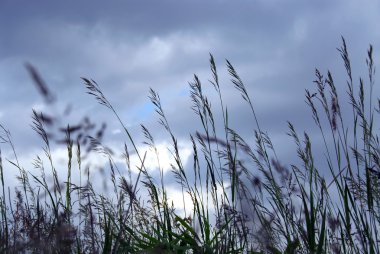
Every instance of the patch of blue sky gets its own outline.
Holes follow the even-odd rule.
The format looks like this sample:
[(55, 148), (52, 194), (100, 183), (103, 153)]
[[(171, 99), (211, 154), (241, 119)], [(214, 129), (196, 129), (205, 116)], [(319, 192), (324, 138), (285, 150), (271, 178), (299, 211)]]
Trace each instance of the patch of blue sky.
[(178, 96), (183, 97), (189, 97), (189, 90), (187, 87), (179, 91)]
[(150, 118), (153, 113), (155, 112), (155, 108), (153, 104), (149, 101), (142, 103), (133, 108), (132, 112), (129, 112), (134, 116), (133, 118), (139, 121), (143, 121)]

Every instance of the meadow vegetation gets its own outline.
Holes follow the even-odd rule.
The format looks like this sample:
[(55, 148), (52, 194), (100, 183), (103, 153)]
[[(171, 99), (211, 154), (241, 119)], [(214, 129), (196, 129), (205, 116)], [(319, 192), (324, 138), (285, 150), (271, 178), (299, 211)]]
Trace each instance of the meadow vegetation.
[[(42, 140), (44, 154), (36, 156), (33, 164), (40, 174), (33, 174), (19, 162), (9, 131), (1, 125), (0, 148), (13, 151), (13, 156), (4, 159), (0, 152), (1, 193), (0, 198), (0, 253), (277, 253), (379, 253), (380, 205), (380, 149), (376, 122), (380, 111), (380, 100), (372, 98), (375, 71), (372, 45), (367, 52), (366, 63), (368, 71), (365, 79), (353, 77), (346, 43), (344, 39), (339, 50), (346, 71), (346, 93), (339, 93), (331, 72), (324, 74), (317, 70), (314, 90), (305, 92), (307, 106), (324, 143), (324, 157), (316, 159), (312, 140), (306, 132), (298, 132), (293, 124), (289, 122), (287, 133), (294, 141), (298, 158), (293, 164), (285, 166), (277, 156), (269, 134), (261, 128), (250, 96), (242, 80), (230, 62), (225, 62), (232, 84), (242, 96), (242, 100), (252, 112), (252, 139), (246, 140), (234, 129), (230, 127), (228, 106), (223, 99), (223, 93), (214, 58), (210, 55), (211, 78), (206, 85), (213, 87), (219, 101), (212, 105), (218, 105), (224, 126), (217, 126), (214, 111), (197, 75), (190, 84), (192, 107), (203, 128), (188, 136), (193, 148), (190, 163), (184, 165), (177, 139), (167, 119), (157, 91), (150, 90), (149, 98), (155, 107), (159, 122), (167, 133), (174, 162), (171, 170), (182, 193), (191, 197), (190, 213), (180, 214), (168, 200), (154, 134), (143, 125), (144, 143), (157, 153), (157, 167), (160, 171), (161, 179), (153, 178), (145, 165), (146, 153), (135, 140), (132, 133), (94, 80), (82, 78), (88, 93), (115, 116), (126, 135), (123, 157), (129, 173), (119, 169), (111, 149), (102, 144), (104, 126), (99, 127), (86, 118), (78, 124), (61, 128), (64, 139), (49, 135), (49, 129), (55, 118), (33, 110), (33, 128)], [(90, 180), (90, 169), (83, 166), (82, 159), (92, 153), (99, 153), (107, 158), (108, 181), (114, 193), (106, 195), (95, 189)], [(67, 149), (66, 178), (61, 180), (58, 175), (51, 149), (52, 143), (63, 143)], [(46, 85), (32, 66), (27, 67), (40, 92), (48, 101), (52, 99)], [(4, 174), (9, 168), (18, 169), (18, 188), (10, 189), (4, 181)], [(130, 154), (136, 155), (139, 161), (137, 177), (131, 177), (132, 165), (130, 161)], [(81, 172), (80, 184), (72, 182), (73, 170)], [(140, 190), (149, 195), (142, 197)], [(352, 112), (348, 116), (342, 112)]]

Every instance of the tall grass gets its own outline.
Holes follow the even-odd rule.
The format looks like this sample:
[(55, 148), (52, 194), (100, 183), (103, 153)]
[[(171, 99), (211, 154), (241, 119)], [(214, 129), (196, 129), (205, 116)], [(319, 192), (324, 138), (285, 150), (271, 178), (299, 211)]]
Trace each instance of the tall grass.
[[(33, 165), (41, 174), (37, 176), (20, 164), (9, 131), (1, 125), (1, 145), (13, 151), (13, 157), (4, 159), (0, 149), (1, 194), (0, 201), (0, 252), (11, 253), (379, 253), (380, 193), (380, 156), (379, 139), (376, 132), (376, 118), (380, 112), (380, 101), (373, 98), (374, 75), (375, 71), (372, 46), (368, 49), (366, 61), (369, 79), (354, 79), (345, 39), (339, 49), (347, 74), (346, 93), (340, 93), (330, 72), (324, 75), (316, 69), (315, 91), (306, 90), (306, 102), (311, 111), (311, 116), (320, 132), (324, 147), (324, 157), (316, 159), (311, 136), (305, 132), (299, 134), (292, 123), (288, 123), (288, 134), (294, 141), (299, 160), (288, 166), (283, 165), (268, 134), (262, 129), (250, 96), (242, 79), (228, 60), (226, 65), (232, 84), (240, 94), (252, 113), (253, 140), (246, 140), (231, 125), (228, 107), (225, 103), (214, 57), (210, 55), (211, 81), (209, 81), (217, 96), (219, 109), (212, 108), (204, 86), (196, 75), (190, 85), (190, 96), (193, 111), (200, 121), (201, 129), (188, 135), (193, 149), (190, 163), (185, 164), (180, 155), (180, 146), (167, 118), (158, 93), (151, 88), (149, 98), (155, 107), (159, 122), (167, 133), (173, 160), (171, 170), (182, 193), (185, 215), (181, 214), (169, 200), (164, 171), (154, 136), (145, 126), (141, 125), (145, 145), (155, 153), (160, 174), (159, 180), (153, 177), (145, 164), (147, 153), (134, 139), (133, 135), (95, 81), (87, 78), (82, 78), (88, 92), (118, 120), (126, 136), (123, 155), (128, 172), (120, 170), (113, 151), (102, 143), (105, 126), (98, 127), (86, 118), (78, 124), (59, 128), (64, 138), (53, 136), (49, 131), (55, 123), (55, 117), (33, 110), (33, 128), (42, 139), (44, 154), (36, 156)], [(92, 153), (101, 154), (107, 159), (110, 174), (107, 181), (112, 187), (112, 193), (105, 194), (96, 190), (90, 180), (91, 168), (83, 168), (83, 160)], [(52, 143), (64, 143), (67, 149), (66, 178), (60, 179), (52, 153)], [(28, 64), (29, 72), (47, 102), (51, 104), (54, 98), (35, 69)], [(13, 167), (18, 170), (19, 186), (14, 190), (9, 189), (4, 180), (4, 172)], [(135, 165), (131, 164), (131, 153), (138, 157), (138, 175), (132, 178)], [(223, 126), (217, 125), (213, 114), (220, 110)], [(79, 183), (72, 180), (74, 170), (79, 170)], [(190, 204), (185, 202), (187, 195), (192, 199)], [(52, 176), (52, 181), (48, 181), (47, 173)], [(349, 102), (343, 104), (346, 94)]]

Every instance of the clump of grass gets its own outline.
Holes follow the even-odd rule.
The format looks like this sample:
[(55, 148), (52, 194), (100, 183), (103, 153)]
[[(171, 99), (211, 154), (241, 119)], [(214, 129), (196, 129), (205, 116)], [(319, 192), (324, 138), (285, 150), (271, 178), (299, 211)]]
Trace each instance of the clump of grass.
[[(13, 150), (13, 158), (4, 161), (0, 149), (0, 177), (1, 181), (0, 214), (0, 251), (6, 253), (219, 253), (379, 253), (380, 193), (379, 189), (380, 169), (379, 141), (376, 132), (376, 118), (380, 112), (380, 100), (374, 101), (373, 92), (375, 70), (372, 45), (367, 52), (368, 82), (360, 77), (357, 87), (352, 74), (351, 64), (345, 39), (339, 49), (346, 70), (348, 103), (352, 115), (345, 115), (347, 110), (342, 106), (343, 96), (335, 84), (332, 74), (328, 71), (326, 76), (316, 69), (315, 91), (305, 90), (306, 102), (311, 111), (311, 115), (322, 136), (325, 158), (315, 158), (311, 136), (305, 132), (301, 136), (292, 123), (288, 123), (288, 134), (294, 141), (299, 161), (289, 165), (283, 165), (268, 134), (261, 128), (251, 99), (242, 79), (229, 61), (225, 63), (232, 83), (252, 112), (253, 140), (246, 140), (231, 126), (228, 108), (224, 100), (214, 57), (210, 54), (211, 84), (217, 95), (219, 109), (213, 109), (200, 79), (195, 74), (190, 86), (190, 97), (193, 111), (200, 121), (202, 129), (188, 135), (192, 150), (191, 162), (186, 165), (181, 157), (178, 141), (162, 106), (159, 94), (151, 88), (149, 97), (156, 109), (159, 122), (168, 134), (173, 161), (171, 169), (184, 198), (190, 196), (192, 204), (184, 203), (185, 216), (181, 215), (170, 202), (164, 180), (165, 176), (154, 136), (143, 124), (144, 143), (155, 153), (160, 176), (158, 180), (150, 174), (145, 164), (147, 153), (134, 139), (132, 134), (94, 80), (82, 78), (88, 93), (115, 115), (126, 135), (123, 155), (128, 172), (119, 169), (113, 150), (105, 146), (102, 140), (107, 125), (96, 126), (86, 117), (76, 125), (58, 126), (57, 117), (33, 110), (33, 128), (43, 141), (43, 155), (37, 155), (33, 164), (40, 176), (20, 165), (9, 131), (1, 125), (1, 142)], [(107, 159), (110, 174), (107, 181), (112, 187), (112, 193), (107, 194), (96, 191), (90, 180), (93, 165), (84, 166), (83, 161), (93, 153), (101, 154)], [(60, 180), (52, 153), (52, 145), (62, 143), (67, 147), (66, 177)], [(27, 65), (28, 70), (47, 103), (53, 104), (55, 99), (34, 67)], [(19, 184), (14, 194), (4, 183), (4, 173), (9, 166), (18, 169)], [(139, 161), (137, 176), (132, 177), (131, 153), (135, 153)], [(220, 111), (224, 123), (219, 127), (214, 117), (216, 111)], [(79, 170), (79, 184), (72, 179), (74, 170)], [(330, 170), (330, 177), (323, 170), (325, 166)], [(47, 174), (52, 176), (52, 181), (48, 181)], [(333, 190), (337, 196), (330, 195)]]

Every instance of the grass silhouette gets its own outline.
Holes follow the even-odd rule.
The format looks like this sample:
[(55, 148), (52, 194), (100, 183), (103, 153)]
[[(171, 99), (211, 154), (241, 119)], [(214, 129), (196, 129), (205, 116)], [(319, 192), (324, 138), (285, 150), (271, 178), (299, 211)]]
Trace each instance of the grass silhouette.
[[(216, 124), (210, 102), (202, 87), (202, 83), (196, 75), (190, 85), (192, 108), (200, 121), (202, 128), (189, 136), (192, 147), (191, 163), (185, 167), (177, 140), (166, 116), (158, 93), (151, 88), (149, 98), (155, 107), (159, 122), (167, 133), (173, 160), (172, 171), (184, 200), (187, 195), (191, 197), (190, 214), (180, 215), (169, 201), (159, 154), (153, 135), (145, 126), (141, 125), (146, 144), (156, 155), (160, 179), (153, 178), (146, 166), (146, 152), (138, 146), (130, 131), (95, 81), (87, 78), (82, 78), (88, 93), (116, 117), (127, 137), (123, 154), (130, 177), (133, 166), (130, 162), (132, 152), (139, 160), (137, 177), (133, 179), (119, 170), (111, 149), (102, 144), (105, 125), (100, 127), (85, 118), (78, 125), (59, 127), (63, 140), (48, 131), (56, 117), (33, 110), (33, 128), (42, 139), (44, 155), (35, 157), (34, 165), (41, 175), (32, 174), (20, 164), (9, 131), (1, 125), (1, 142), (13, 150), (13, 159), (6, 158), (6, 165), (0, 149), (1, 196), (0, 201), (0, 252), (5, 253), (379, 253), (380, 193), (380, 146), (375, 124), (380, 110), (380, 100), (373, 100), (374, 73), (373, 50), (371, 45), (367, 53), (368, 82), (360, 78), (358, 84), (354, 82), (346, 42), (342, 37), (342, 45), (339, 49), (347, 74), (347, 94), (339, 94), (331, 73), (323, 74), (316, 69), (315, 91), (305, 91), (306, 102), (311, 111), (311, 116), (320, 132), (324, 146), (325, 158), (315, 158), (310, 136), (305, 132), (300, 135), (292, 123), (288, 123), (288, 134), (294, 141), (299, 161), (287, 166), (282, 165), (268, 134), (261, 128), (250, 97), (244, 83), (230, 62), (225, 63), (233, 85), (251, 110), (255, 131), (254, 140), (244, 140), (238, 132), (230, 127), (228, 108), (224, 101), (214, 57), (210, 55), (211, 83), (216, 93), (223, 123), (221, 130)], [(83, 159), (93, 153), (107, 157), (110, 174), (108, 179), (114, 192), (109, 196), (97, 191), (90, 181), (90, 168), (83, 168)], [(67, 150), (66, 179), (60, 179), (52, 154), (51, 142), (63, 143)], [(19, 185), (12, 200), (3, 176), (5, 165), (18, 169)], [(52, 103), (55, 99), (34, 67), (28, 64), (27, 68), (47, 103)], [(328, 167), (332, 181), (327, 181), (319, 167), (322, 160)], [(79, 184), (72, 182), (73, 169), (80, 171)], [(350, 107), (352, 115), (345, 118), (342, 106)], [(140, 194), (139, 189), (144, 189), (147, 194), (143, 199)], [(345, 95), (348, 96), (349, 103), (341, 105)], [(336, 190), (337, 198), (330, 195), (332, 189)], [(52, 176), (52, 181), (48, 181), (47, 173)]]

